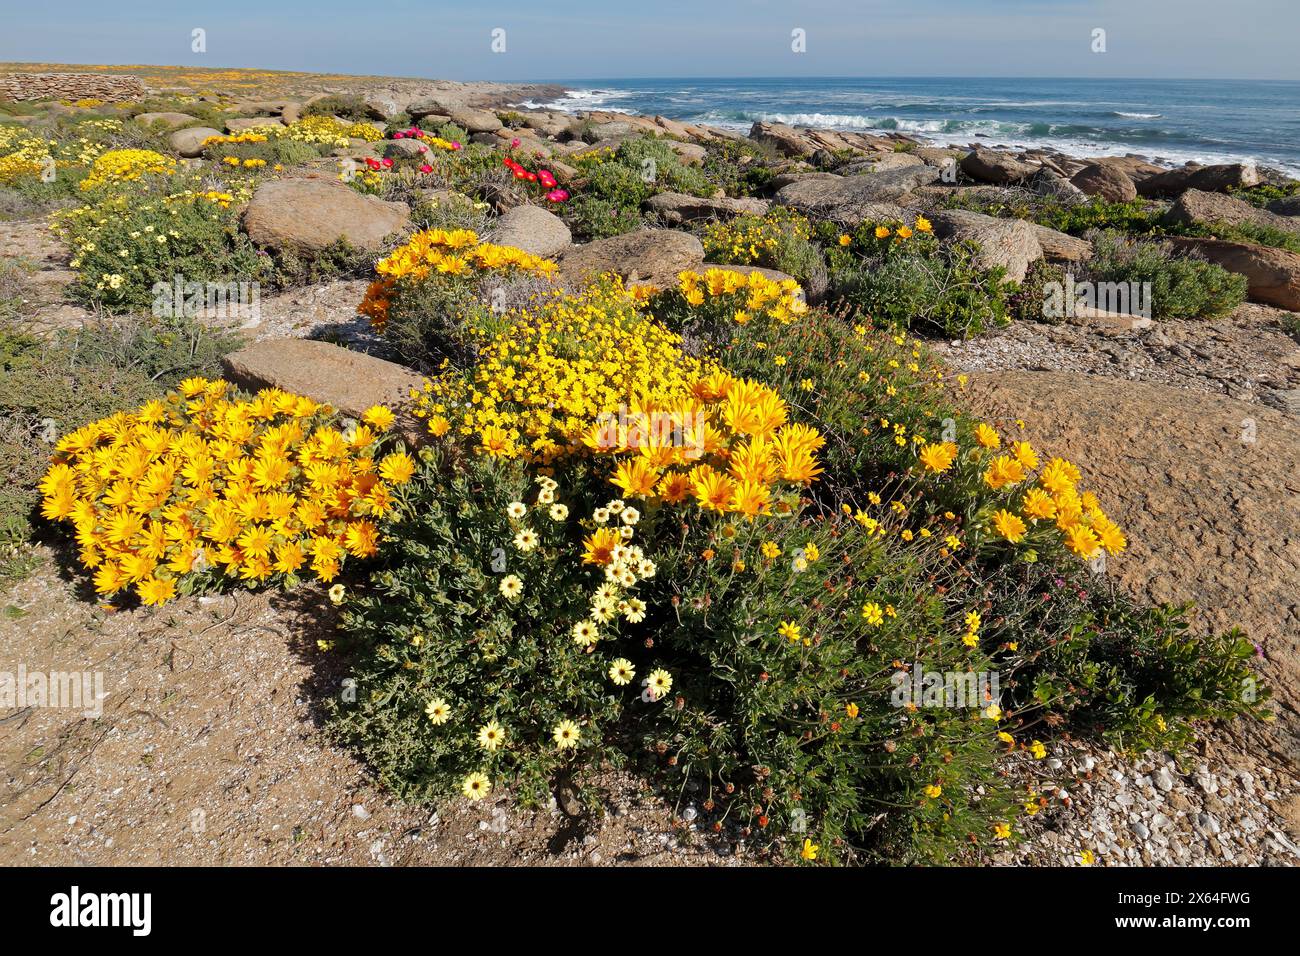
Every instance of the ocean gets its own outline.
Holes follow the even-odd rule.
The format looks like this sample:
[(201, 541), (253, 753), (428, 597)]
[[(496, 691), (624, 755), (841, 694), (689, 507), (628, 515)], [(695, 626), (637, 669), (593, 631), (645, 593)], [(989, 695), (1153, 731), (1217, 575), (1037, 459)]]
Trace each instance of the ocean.
[(1051, 147), (1075, 156), (1138, 154), (1171, 164), (1252, 161), (1300, 176), (1300, 81), (992, 78), (921, 78), (796, 78), (559, 80), (572, 91), (560, 100), (522, 104), (571, 111), (595, 109), (653, 115), (747, 131), (755, 120), (866, 132), (898, 131), (939, 144), (983, 143), (1021, 147)]

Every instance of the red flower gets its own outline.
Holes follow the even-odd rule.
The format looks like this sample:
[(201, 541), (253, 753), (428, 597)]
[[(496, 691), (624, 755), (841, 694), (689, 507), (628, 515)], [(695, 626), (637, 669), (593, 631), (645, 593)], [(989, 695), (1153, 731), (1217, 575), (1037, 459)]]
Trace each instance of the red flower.
[(382, 160), (382, 164), (385, 168), (389, 168), (393, 166), (393, 160), (390, 158), (385, 158)]
[(432, 172), (433, 170), (432, 166), (428, 164), (424, 164), (420, 166), (420, 172), (427, 174)]
[(569, 192), (564, 189), (554, 189), (546, 194), (546, 198), (552, 202), (562, 202), (567, 200), (570, 196)]

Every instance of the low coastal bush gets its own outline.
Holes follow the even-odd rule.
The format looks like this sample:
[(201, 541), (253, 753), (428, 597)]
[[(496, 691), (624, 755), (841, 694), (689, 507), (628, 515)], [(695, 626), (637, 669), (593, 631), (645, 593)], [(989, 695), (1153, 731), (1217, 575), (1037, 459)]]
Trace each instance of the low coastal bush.
[(1231, 241), (1257, 244), (1285, 250), (1300, 253), (1300, 232), (1295, 232), (1260, 223), (1244, 222), (1233, 224), (1216, 222), (1192, 227), (1185, 227), (1174, 230), (1180, 235), (1201, 235)]
[(749, 265), (772, 269), (791, 275), (805, 288), (825, 288), (828, 280), (826, 264), (818, 246), (812, 239), (813, 229), (807, 218), (778, 205), (762, 216), (744, 215), (727, 222), (717, 222), (706, 226), (701, 237), (706, 261), (726, 264)]
[(705, 144), (706, 154), (702, 167), (704, 175), (717, 187), (723, 189), (727, 196), (735, 198), (762, 194), (767, 190), (774, 175), (772, 167), (777, 157), (774, 151), (747, 140), (717, 139)]
[(831, 283), (829, 301), (847, 304), (881, 325), (906, 329), (930, 330), (947, 337), (967, 337), (1009, 322), (1007, 298), (1015, 289), (1002, 268), (984, 269), (977, 264), (977, 249), (969, 243), (939, 244), (923, 216), (911, 222), (865, 222), (853, 232), (835, 236), (835, 227), (824, 223), (820, 229), (827, 243)]
[(78, 274), (68, 293), (75, 300), (111, 311), (150, 311), (156, 297), (154, 285), (159, 282), (170, 283), (177, 274), (189, 281), (219, 283), (269, 281), (274, 271), (270, 259), (259, 254), (245, 234), (241, 232), (234, 206), (238, 194), (205, 187), (201, 179), (148, 174), (129, 194), (119, 189), (100, 190), (88, 204), (55, 215), (54, 227), (72, 249), (71, 264)]
[(517, 249), (480, 241), (475, 231), (432, 229), (416, 233), (410, 240), (379, 261), (375, 267), (379, 278), (372, 282), (358, 311), (369, 318), (375, 330), (385, 335), (408, 361), (419, 367), (432, 368), (447, 360), (461, 366), (468, 364), (476, 344), (474, 331), (491, 315), (500, 314), (516, 303), (512, 300), (546, 285), (556, 268), (553, 263)]
[(1094, 247), (1094, 256), (1086, 263), (1089, 277), (1102, 282), (1149, 284), (1153, 318), (1212, 318), (1227, 314), (1245, 301), (1248, 283), (1246, 277), (1197, 258), (1175, 256), (1167, 243), (1152, 240), (1134, 239), (1113, 231), (1095, 231), (1087, 234)]
[(1277, 200), (1291, 197), (1300, 193), (1300, 180), (1291, 179), (1283, 183), (1262, 183), (1258, 185), (1247, 187), (1228, 187), (1228, 193), (1235, 198), (1248, 202), (1257, 207), (1262, 208)]
[(683, 163), (665, 140), (645, 137), (627, 139), (615, 149), (602, 149), (577, 154), (571, 162), (584, 174), (575, 198), (563, 207), (562, 214), (576, 233), (582, 238), (603, 238), (631, 231), (644, 225), (640, 206), (651, 196), (661, 192), (678, 192), (700, 196), (710, 195), (715, 188), (701, 169)]
[[(336, 734), (359, 747), (384, 784), (409, 799), (437, 799), (456, 792), (477, 800), (510, 780), (526, 804), (544, 804), (557, 778), (579, 771), (589, 760), (621, 762), (608, 734), (631, 691), (622, 691), (610, 674), (618, 655), (612, 648), (622, 614), (599, 625), (606, 640), (597, 641), (597, 623), (590, 618), (593, 593), (607, 585), (602, 566), (583, 562), (583, 525), (592, 522), (550, 479), (531, 480), (519, 462), (490, 457), (458, 461), (436, 448), (422, 453), (423, 466), (388, 533), (393, 560), (372, 578), (370, 588), (346, 605), (344, 643), (360, 646), (356, 704), (334, 703)], [(631, 537), (619, 546), (633, 554)], [(635, 594), (636, 582), (619, 592)]]

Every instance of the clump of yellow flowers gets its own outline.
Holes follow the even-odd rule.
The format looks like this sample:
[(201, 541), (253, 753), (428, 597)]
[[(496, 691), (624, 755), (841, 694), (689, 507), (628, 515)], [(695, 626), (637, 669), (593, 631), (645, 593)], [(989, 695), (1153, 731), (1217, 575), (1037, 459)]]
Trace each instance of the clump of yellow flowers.
[(923, 474), (934, 477), (946, 475), (955, 480), (968, 479), (974, 496), (983, 502), (982, 507), (997, 538), (1014, 545), (1059, 542), (1077, 556), (1089, 561), (1103, 552), (1116, 555), (1128, 546), (1123, 530), (1105, 514), (1093, 492), (1080, 490), (1081, 471), (1067, 459), (1053, 458), (1040, 468), (1040, 457), (1029, 441), (1013, 441), (1004, 447), (1003, 438), (992, 425), (982, 422), (975, 425), (973, 443), (963, 452), (955, 441), (922, 444), (917, 448), (917, 458)]
[(555, 272), (557, 267), (553, 262), (515, 248), (481, 241), (475, 231), (463, 229), (431, 229), (418, 232), (406, 243), (375, 264), (380, 278), (371, 283), (358, 311), (369, 318), (376, 329), (381, 332), (386, 324), (391, 301), (403, 282), (418, 283), (434, 278), (455, 277), (476, 278), (488, 273), (500, 274), (527, 273), (546, 276)]
[(24, 178), (36, 178), (53, 169), (89, 166), (107, 148), (98, 138), (121, 131), (122, 123), (116, 120), (84, 120), (74, 126), (77, 137), (62, 142), (36, 135), (21, 126), (0, 126), (0, 183), (12, 183)]
[(701, 237), (706, 258), (711, 261), (756, 265), (768, 260), (789, 235), (807, 241), (811, 235), (811, 228), (807, 219), (782, 207), (777, 207), (762, 216), (741, 216), (729, 222), (717, 222), (708, 226)]
[(582, 455), (610, 458), (610, 481), (627, 497), (670, 503), (693, 502), (706, 511), (754, 516), (771, 511), (783, 483), (808, 484), (822, 471), (815, 454), (825, 441), (815, 429), (790, 422), (788, 405), (768, 385), (734, 377), (711, 360), (685, 354), (680, 337), (640, 311), (639, 299), (611, 277), (576, 294), (556, 296), (519, 314), (480, 348), (478, 365), (466, 374), (450, 369), (415, 395), (415, 410), (436, 437), (453, 430), (474, 440), (479, 453), (548, 465), (563, 456)]
[(742, 325), (760, 317), (767, 317), (783, 324), (792, 323), (808, 311), (799, 283), (792, 279), (777, 280), (771, 279), (759, 272), (745, 273), (719, 268), (711, 268), (702, 273), (687, 271), (680, 273), (678, 290), (688, 305), (698, 307), (708, 302), (726, 308), (735, 322)]
[(187, 379), (164, 398), (86, 425), (60, 438), (52, 464), (40, 484), (43, 516), (73, 525), (82, 564), (93, 572), (96, 592), (107, 597), (132, 590), (144, 604), (157, 605), (198, 584), (222, 576), (248, 584), (271, 582), (292, 585), (307, 568), (322, 581), (332, 581), (346, 557), (366, 558), (377, 552), (380, 523), (392, 508), (395, 489), (411, 480), (416, 464), (403, 450), (383, 451), (395, 415), (380, 405), (340, 430), (331, 407), (274, 388), (248, 398), (232, 392), (225, 380)]
[(148, 174), (171, 174), (177, 165), (173, 159), (151, 150), (137, 149), (121, 149), (104, 152), (95, 159), (87, 176), (80, 184), (80, 189), (87, 190), (102, 186), (135, 181)]

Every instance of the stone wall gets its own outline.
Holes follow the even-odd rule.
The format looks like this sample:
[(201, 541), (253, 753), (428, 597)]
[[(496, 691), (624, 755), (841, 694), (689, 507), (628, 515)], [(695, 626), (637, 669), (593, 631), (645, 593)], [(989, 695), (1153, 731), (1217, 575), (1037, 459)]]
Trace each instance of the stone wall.
[(61, 100), (97, 99), (111, 102), (140, 98), (148, 92), (145, 86), (136, 76), (86, 73), (0, 73), (0, 97), (16, 100), (54, 99)]

